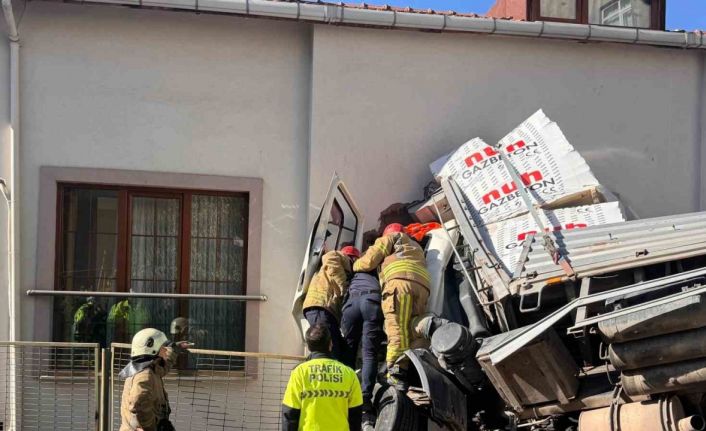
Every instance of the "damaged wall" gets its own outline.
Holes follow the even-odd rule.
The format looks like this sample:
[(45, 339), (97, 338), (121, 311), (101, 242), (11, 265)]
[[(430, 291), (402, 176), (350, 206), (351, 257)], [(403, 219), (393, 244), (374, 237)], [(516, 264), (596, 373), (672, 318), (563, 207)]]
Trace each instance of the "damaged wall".
[(336, 169), (346, 181), (368, 218), (367, 225), (390, 203), (418, 199), (424, 186), (431, 178), (427, 164), (477, 135), (493, 144), (539, 108), (560, 125), (568, 139), (586, 159), (599, 181), (615, 192), (635, 215), (647, 217), (699, 210), (700, 176), (698, 118), (694, 115), (701, 103), (702, 56), (701, 52), (611, 44), (582, 44), (570, 42), (466, 35), (392, 31), (316, 26), (314, 37), (314, 83), (312, 125), (310, 193), (313, 203), (323, 195), (332, 170)]

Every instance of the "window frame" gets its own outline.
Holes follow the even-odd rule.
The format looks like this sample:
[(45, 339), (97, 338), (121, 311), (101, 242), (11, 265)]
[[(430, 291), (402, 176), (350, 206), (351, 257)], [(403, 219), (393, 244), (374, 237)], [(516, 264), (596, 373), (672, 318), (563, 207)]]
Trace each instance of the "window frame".
[[(180, 208), (180, 225), (178, 238), (179, 258), (178, 277), (176, 293), (185, 294), (189, 293), (191, 265), (191, 203), (194, 195), (209, 196), (236, 197), (245, 199), (248, 207), (245, 216), (245, 231), (249, 232), (249, 215), (250, 197), (248, 192), (231, 192), (207, 190), (125, 186), (100, 184), (63, 182), (57, 182), (57, 218), (55, 246), (54, 290), (63, 290), (61, 281), (64, 262), (64, 208), (65, 190), (73, 188), (77, 188), (97, 190), (112, 190), (118, 192), (118, 218), (116, 256), (116, 292), (129, 292), (131, 283), (130, 268), (132, 231), (131, 227), (132, 215), (132, 202), (135, 197), (168, 198), (179, 200)], [(248, 294), (247, 277), (247, 267), (249, 238), (245, 238), (243, 246), (243, 295)]]
[[(528, 0), (527, 5), (527, 15), (531, 21), (542, 21), (559, 22), (581, 24), (588, 24), (589, 14), (589, 0), (576, 0), (577, 15), (575, 19), (570, 19), (547, 17), (542, 16), (540, 6), (541, 0)], [(650, 25), (649, 30), (665, 30), (666, 6), (666, 0), (652, 0), (651, 9)], [(613, 26), (609, 27), (645, 29), (641, 27)], [(592, 24), (596, 26), (601, 24)]]
[[(40, 166), (38, 208), (36, 222), (36, 270), (33, 278), (27, 279), (27, 283), (37, 289), (56, 289), (58, 285), (57, 270), (62, 262), (57, 257), (62, 245), (58, 234), (63, 224), (62, 203), (58, 188), (60, 183), (81, 187), (93, 187), (105, 189), (136, 188), (149, 191), (179, 190), (195, 194), (232, 196), (236, 194), (247, 195), (247, 229), (244, 236), (243, 253), (243, 290), (250, 295), (261, 295), (261, 273), (263, 197), (264, 182), (261, 178), (112, 169)], [(30, 331), (33, 340), (48, 341), (53, 340), (53, 300), (48, 297), (41, 297), (33, 301), (34, 321)], [(259, 351), (260, 301), (245, 301), (245, 351)], [(120, 217), (119, 222), (127, 229), (127, 221)], [(120, 259), (123, 254), (119, 253), (116, 259)], [(118, 208), (124, 213), (127, 208)]]

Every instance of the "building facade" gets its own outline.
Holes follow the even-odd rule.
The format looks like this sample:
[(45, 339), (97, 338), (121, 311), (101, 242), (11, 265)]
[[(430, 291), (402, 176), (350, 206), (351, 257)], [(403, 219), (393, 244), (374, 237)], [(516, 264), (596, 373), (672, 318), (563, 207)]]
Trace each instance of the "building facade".
[[(613, 42), (600, 42), (443, 31), (398, 30), (137, 7), (36, 1), (13, 5), (19, 22), (19, 130), (11, 130), (10, 44), (0, 43), (0, 120), (2, 124), (0, 179), (20, 178), (13, 190), (17, 232), (0, 229), (0, 283), (5, 301), (0, 301), (0, 335), (7, 338), (14, 321), (16, 340), (125, 340), (136, 327), (155, 325), (168, 332), (172, 319), (183, 316), (192, 322), (192, 335), (206, 348), (298, 354), (303, 348), (290, 311), (309, 231), (335, 171), (343, 178), (363, 213), (365, 230), (376, 227), (378, 214), (391, 203), (415, 200), (432, 177), (427, 164), (473, 137), (496, 141), (540, 107), (555, 121), (588, 162), (600, 181), (618, 195), (634, 218), (706, 210), (706, 57), (703, 49)], [(146, 300), (120, 305), (120, 300), (27, 296), (30, 289), (267, 295), (265, 302)], [(84, 330), (85, 318), (105, 323), (98, 332)], [(17, 262), (14, 284), (8, 278), (8, 262)], [(12, 235), (17, 238), (15, 260), (9, 254)], [(7, 226), (9, 211), (2, 207), (0, 225)], [(12, 168), (13, 139), (20, 151)]]

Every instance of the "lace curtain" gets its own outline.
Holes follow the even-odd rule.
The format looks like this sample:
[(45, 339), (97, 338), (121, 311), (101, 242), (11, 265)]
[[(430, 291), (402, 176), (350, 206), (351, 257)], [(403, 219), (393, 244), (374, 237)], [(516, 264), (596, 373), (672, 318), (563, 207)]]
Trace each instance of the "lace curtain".
[[(194, 195), (192, 201), (190, 293), (219, 294), (244, 294), (244, 242), (247, 211), (245, 198), (216, 196)], [(240, 351), (244, 349), (244, 339), (245, 306), (243, 302), (208, 300), (189, 302), (190, 334), (195, 342), (213, 349), (233, 350)]]
[[(191, 243), (189, 293), (218, 294), (243, 294), (244, 240), (247, 213), (244, 198), (200, 195), (193, 195), (191, 203)], [(179, 251), (180, 207), (178, 199), (142, 197), (133, 199), (132, 214), (131, 275), (131, 289), (136, 292), (176, 293), (179, 271)], [(169, 334), (171, 321), (178, 317), (186, 317), (188, 322), (188, 333), (180, 335), (201, 346), (208, 349), (242, 350), (244, 346), (244, 303), (221, 300), (188, 300), (188, 307), (179, 307), (178, 301), (140, 299), (131, 301), (135, 308), (133, 314), (148, 317), (149, 323), (133, 319), (131, 333), (149, 324)]]

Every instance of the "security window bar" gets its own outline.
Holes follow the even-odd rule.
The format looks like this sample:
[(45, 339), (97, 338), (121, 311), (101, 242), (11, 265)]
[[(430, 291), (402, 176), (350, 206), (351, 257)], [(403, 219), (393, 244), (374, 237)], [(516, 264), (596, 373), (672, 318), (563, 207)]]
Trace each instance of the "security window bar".
[[(75, 290), (99, 292), (122, 292), (232, 295), (245, 294), (248, 220), (248, 193), (235, 193), (62, 184), (59, 188), (57, 232), (56, 290)], [(245, 305), (235, 301), (155, 299), (151, 298), (57, 297), (54, 301), (54, 340), (59, 341), (97, 342), (104, 346), (112, 342), (127, 342), (137, 330), (150, 326), (158, 328), (174, 338), (194, 341), (202, 348), (240, 350), (244, 348), (245, 320)], [(171, 325), (179, 316), (181, 325)]]

